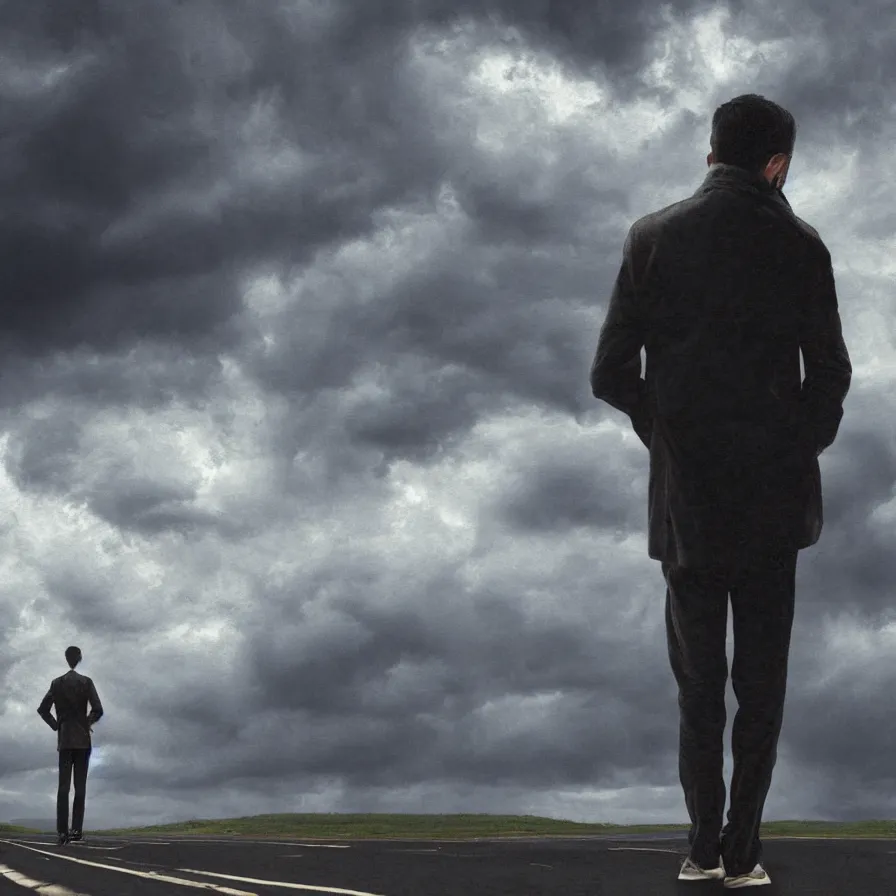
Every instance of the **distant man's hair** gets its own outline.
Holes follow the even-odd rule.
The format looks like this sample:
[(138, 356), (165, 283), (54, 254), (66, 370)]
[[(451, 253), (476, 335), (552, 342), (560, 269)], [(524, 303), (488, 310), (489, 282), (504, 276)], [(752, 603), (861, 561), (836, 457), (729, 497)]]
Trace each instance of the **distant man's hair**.
[(65, 657), (70, 667), (75, 666), (82, 658), (80, 649), (76, 646), (69, 646), (65, 652)]
[(743, 168), (754, 173), (762, 171), (771, 157), (778, 153), (792, 154), (795, 142), (796, 124), (793, 115), (777, 104), (759, 95), (747, 94), (736, 97), (717, 108), (712, 118), (711, 146), (715, 161)]

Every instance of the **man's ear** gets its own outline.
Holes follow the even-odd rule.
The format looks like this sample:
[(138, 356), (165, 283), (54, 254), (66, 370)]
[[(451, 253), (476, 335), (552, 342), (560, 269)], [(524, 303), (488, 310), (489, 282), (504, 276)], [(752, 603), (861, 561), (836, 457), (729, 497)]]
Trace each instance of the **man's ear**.
[(780, 191), (783, 187), (784, 182), (789, 169), (789, 159), (785, 156), (779, 165), (774, 180), (774, 184)]

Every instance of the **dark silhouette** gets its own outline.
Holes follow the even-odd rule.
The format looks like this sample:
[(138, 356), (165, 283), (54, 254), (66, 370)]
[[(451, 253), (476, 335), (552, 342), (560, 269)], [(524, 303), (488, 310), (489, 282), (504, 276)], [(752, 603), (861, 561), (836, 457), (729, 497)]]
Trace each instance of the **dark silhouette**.
[[(86, 783), (91, 749), (92, 725), (103, 716), (103, 709), (92, 679), (73, 671), (82, 658), (79, 648), (71, 645), (64, 653), (70, 668), (68, 673), (53, 680), (37, 711), (50, 727), (58, 732), (57, 747), (59, 754), (59, 782), (57, 798), (57, 823), (58, 841), (60, 846), (69, 840), (81, 841), (86, 795)], [(72, 828), (68, 830), (69, 796), (73, 768), (75, 793), (72, 808)], [(50, 714), (50, 709), (55, 703), (57, 719)], [(87, 713), (88, 700), (92, 711)]]
[[(836, 438), (853, 372), (842, 334), (830, 254), (817, 231), (794, 215), (782, 191), (792, 157), (796, 129), (793, 117), (778, 105), (751, 93), (718, 107), (713, 117), (709, 174), (693, 196), (642, 218), (632, 225), (591, 370), (592, 394), (628, 415), (638, 436), (651, 452), (648, 494), (649, 557), (661, 561), (665, 579), (668, 652), (680, 695), (680, 777), (691, 822), (690, 853), (679, 879), (726, 876), (726, 887), (752, 886), (770, 882), (763, 869), (759, 827), (775, 761), (783, 715), (798, 551), (818, 542), (823, 523), (819, 456)], [(725, 646), (729, 592), (732, 604), (735, 645), (731, 676), (739, 707), (733, 726), (731, 803), (724, 831), (723, 737), (726, 720), (724, 697), (728, 671)], [(641, 379), (640, 350), (646, 347), (646, 381)], [(805, 379), (801, 382), (799, 352), (803, 353)]]

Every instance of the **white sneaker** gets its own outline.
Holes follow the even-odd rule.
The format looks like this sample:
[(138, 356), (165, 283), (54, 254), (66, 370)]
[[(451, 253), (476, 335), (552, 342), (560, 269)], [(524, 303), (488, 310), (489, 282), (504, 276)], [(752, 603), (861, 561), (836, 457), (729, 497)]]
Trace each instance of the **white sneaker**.
[(716, 880), (724, 878), (725, 874), (724, 868), (721, 862), (718, 868), (712, 869), (704, 869), (697, 865), (688, 857), (683, 864), (677, 880), (689, 881), (704, 880)]
[(723, 883), (724, 888), (737, 888), (770, 885), (771, 881), (769, 876), (759, 863), (754, 868), (752, 872), (732, 877), (725, 876)]

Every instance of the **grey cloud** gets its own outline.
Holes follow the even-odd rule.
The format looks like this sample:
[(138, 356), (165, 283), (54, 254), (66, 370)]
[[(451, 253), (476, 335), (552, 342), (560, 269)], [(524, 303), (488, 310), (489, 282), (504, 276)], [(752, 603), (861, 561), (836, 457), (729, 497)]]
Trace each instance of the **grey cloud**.
[[(549, 45), (558, 37), (621, 72), (637, 63), (653, 25), (628, 12), (598, 15), (586, 4), (425, 5), (414, 14), (403, 4), (377, 5), (374, 28), (357, 8), (344, 6), (322, 26), (287, 4), (272, 5), (265, 16), (241, 3), (179, 5), (164, 12), (143, 2), (123, 8), (96, 1), (65, 17), (34, 14), (5, 28), (9, 48), (28, 40), (46, 66), (62, 62), (72, 67), (66, 79), (37, 98), (19, 99), (12, 116), (15, 152), (3, 173), (10, 210), (0, 241), (8, 266), (8, 337), (36, 352), (85, 343), (107, 349), (146, 333), (191, 341), (225, 324), (241, 307), (234, 280), (239, 271), (274, 258), (299, 265), (320, 245), (371, 230), (371, 210), (431, 190), (439, 175), (440, 153), (416, 127), (423, 108), (402, 75), (403, 43), (412, 27), (491, 15)], [(265, 149), (298, 153), (303, 162), (283, 181), (241, 182), (236, 167), (249, 161), (240, 129), (254, 107)], [(513, 194), (487, 200), (488, 182), (476, 206), (491, 216), (518, 215)], [(232, 188), (216, 197), (215, 182), (230, 175)]]
[(156, 480), (124, 477), (97, 483), (88, 496), (88, 507), (99, 517), (121, 529), (137, 531), (147, 535), (152, 535), (167, 531), (192, 532), (205, 528), (215, 528), (220, 522), (215, 515), (198, 510), (190, 505), (196, 497), (195, 489), (178, 482), (160, 482)]
[(583, 454), (571, 462), (548, 456), (541, 457), (533, 467), (509, 471), (495, 509), (497, 515), (506, 525), (526, 532), (561, 535), (570, 527), (587, 526), (597, 530), (614, 530), (625, 535), (640, 530), (644, 523), (644, 512), (630, 497), (646, 489), (646, 477), (638, 475), (632, 480), (632, 471), (615, 469), (607, 460), (610, 447), (620, 454), (623, 450), (621, 442), (607, 440), (592, 454)]
[[(646, 451), (620, 434), (629, 422), (591, 398), (586, 371), (618, 266), (626, 227), (671, 186), (682, 199), (699, 184), (713, 107), (738, 92), (762, 91), (793, 109), (807, 160), (833, 142), (878, 153), (890, 39), (837, 5), (818, 13), (818, 38), (801, 37), (781, 77), (750, 61), (742, 84), (674, 117), (645, 153), (624, 159), (571, 128), (536, 135), (496, 162), (475, 146), (475, 123), (446, 74), (427, 81), (411, 63), (410, 36), (457, 39), (438, 50), (446, 72), (465, 65), (450, 54), (489, 44), (554, 53), (565, 71), (609, 81), (608, 104), (682, 102), (678, 86), (645, 88), (644, 65), (662, 51), (662, 10), (645, 3), (600, 7), (579, 2), (403, 3), (143, 3), (134, 1), (0, 9), (1, 85), (9, 126), (0, 145), (0, 180), (7, 200), (0, 230), (5, 282), (0, 421), (7, 436), (7, 555), (15, 558), (3, 590), (3, 675), (15, 662), (55, 663), (68, 643), (81, 643), (107, 712), (98, 730), (90, 818), (119, 822), (146, 815), (233, 814), (227, 795), (239, 784), (241, 813), (277, 810), (307, 792), (329, 809), (353, 800), (375, 810), (409, 784), (434, 787), (433, 806), (456, 806), (458, 793), (515, 811), (559, 787), (676, 786), (677, 710), (662, 628), (664, 587), (658, 563), (633, 564), (613, 533), (637, 534), (646, 522)], [(825, 617), (843, 613), (873, 632), (890, 616), (891, 527), (869, 518), (890, 496), (894, 475), (885, 384), (861, 375), (854, 382), (839, 440), (823, 457), (826, 521), (821, 543), (801, 557), (791, 693), (781, 750), (819, 778), (816, 810), (830, 816), (883, 810), (890, 680), (875, 667), (836, 676), (811, 693), (828, 651), (821, 640)], [(476, 428), (519, 410), (613, 424), (546, 453), (530, 446), (470, 498), (476, 528), (469, 550), (417, 526), (405, 541), (380, 528), (398, 460), (434, 477), (476, 439)], [(163, 459), (146, 469), (140, 447), (114, 442), (111, 461), (89, 456), (105, 439), (101, 412), (143, 420), (174, 403), (221, 431), (219, 513), (201, 509), (198, 464)], [(360, 262), (353, 241), (384, 236), (394, 215), (417, 212), (414, 234), (440, 214), (443, 187), (461, 206), (404, 274), (386, 271), (396, 256), (374, 250)], [(861, 206), (888, 236), (874, 196), (888, 185), (859, 180), (854, 197), (832, 199), (830, 234), (846, 242), (854, 236), (844, 205)], [(733, 4), (732, 32), (772, 38), (783, 32), (776, 12)], [(273, 272), (295, 293), (258, 311), (244, 296), (255, 275)], [(612, 811), (684, 813), (680, 798), (624, 792)], [(52, 743), (46, 755), (3, 750), (4, 787), (15, 783), (28, 755), (54, 788)], [(140, 661), (159, 671), (135, 691), (119, 672)], [(22, 677), (39, 698), (58, 669)], [(845, 278), (841, 305), (848, 342), (855, 308)], [(39, 616), (48, 620), (44, 644), (20, 636)], [(141, 561), (168, 572), (163, 584), (139, 578)], [(54, 511), (80, 501), (83, 530)], [(709, 3), (669, 6), (682, 20)], [(520, 572), (534, 555), (545, 576)]]
[(80, 443), (81, 425), (71, 414), (61, 413), (46, 417), (34, 418), (22, 424), (12, 433), (4, 455), (4, 465), (7, 473), (22, 490), (49, 490), (65, 492), (71, 483)]
[[(297, 712), (322, 721), (335, 716), (367, 720), (370, 730), (362, 740), (342, 732), (339, 748), (322, 752), (319, 765), (313, 750), (306, 769), (319, 773), (364, 769), (375, 780), (402, 767), (405, 779), (439, 774), (483, 781), (495, 774), (500, 756), (504, 759), (503, 773), (543, 784), (562, 766), (574, 780), (610, 774), (624, 739), (630, 766), (648, 766), (664, 741), (654, 735), (661, 729), (674, 735), (675, 719), (663, 702), (672, 687), (668, 674), (649, 660), (652, 646), (624, 643), (612, 621), (616, 614), (593, 612), (608, 622), (585, 632), (560, 621), (554, 626), (532, 626), (511, 598), (485, 592), (463, 595), (463, 609), (450, 610), (452, 593), (461, 593), (449, 576), (437, 576), (426, 594), (441, 593), (446, 608), (439, 612), (430, 597), (418, 608), (379, 609), (374, 601), (347, 597), (351, 582), (364, 576), (359, 568), (327, 584), (331, 608), (322, 616), (313, 590), (294, 604), (283, 604), (276, 626), (257, 627), (244, 642), (251, 689), (264, 701), (258, 707)], [(526, 749), (502, 729), (502, 715), (474, 717), (486, 701), (540, 693), (572, 694), (568, 709), (561, 698), (554, 737), (532, 732)], [(395, 677), (405, 684), (402, 699), (388, 700), (389, 691), (403, 690)], [(444, 740), (436, 735), (450, 728), (453, 736)], [(277, 763), (271, 773), (283, 771)]]
[[(800, 689), (800, 698), (787, 712), (787, 748), (793, 758), (810, 766), (821, 766), (831, 770), (841, 768), (850, 776), (855, 789), (873, 790), (876, 782), (892, 780), (892, 747), (888, 739), (880, 736), (882, 732), (891, 730), (892, 704), (887, 698), (867, 699), (868, 694), (891, 694), (892, 676), (857, 664), (849, 671), (838, 674), (836, 687), (817, 690)], [(862, 761), (855, 762), (859, 751)], [(865, 818), (880, 817), (866, 814)]]
[(117, 586), (110, 576), (95, 568), (81, 567), (70, 560), (57, 565), (46, 573), (44, 582), (50, 602), (44, 608), (64, 617), (69, 624), (82, 631), (101, 633), (107, 638), (116, 636), (133, 635), (145, 631), (158, 607), (151, 609), (145, 602), (145, 596)]

